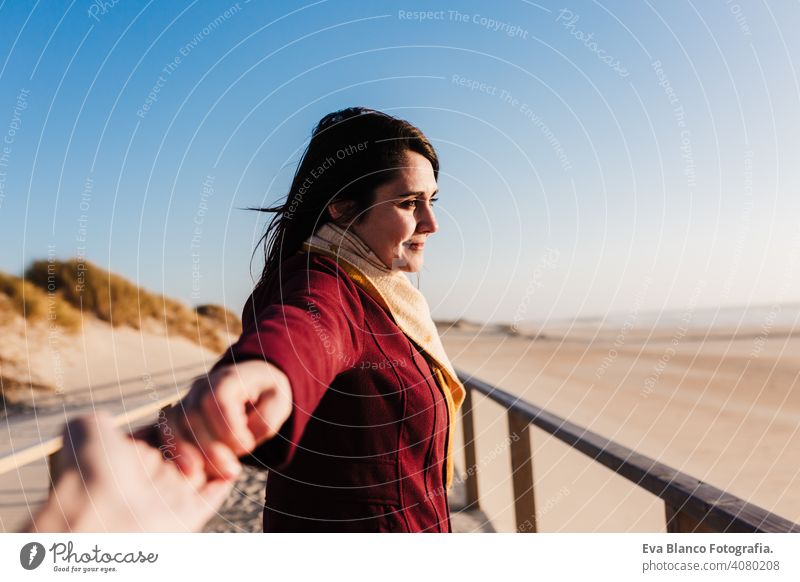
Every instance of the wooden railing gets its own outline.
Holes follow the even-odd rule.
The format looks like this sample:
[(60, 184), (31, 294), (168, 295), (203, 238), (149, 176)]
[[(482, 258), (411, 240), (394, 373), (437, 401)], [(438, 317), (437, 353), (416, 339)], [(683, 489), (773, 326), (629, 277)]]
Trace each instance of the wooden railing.
[(465, 451), (466, 479), (465, 483), (467, 508), (478, 508), (480, 501), (477, 476), (473, 391), (483, 394), (507, 410), (510, 441), (510, 452), (517, 532), (537, 532), (533, 469), (529, 426), (536, 426), (640, 487), (664, 500), (667, 532), (800, 532), (800, 525), (786, 519), (596, 434), (520, 399), (513, 395), (463, 373), (458, 373), (466, 389), (466, 397), (461, 410)]
[[(530, 443), (530, 425), (536, 426), (644, 489), (664, 500), (667, 532), (800, 532), (800, 525), (618, 444), (533, 405), (489, 384), (460, 372), (459, 377), (466, 387), (466, 397), (461, 410), (465, 451), (466, 481), (466, 508), (480, 508), (477, 469), (473, 391), (483, 394), (507, 410), (510, 441), (510, 453), (517, 531), (537, 532), (532, 453)], [(63, 446), (60, 436), (0, 458), (0, 475), (57, 452)], [(179, 400), (179, 395), (146, 404), (114, 418), (117, 426), (129, 426), (156, 413), (162, 408)]]
[[(0, 458), (0, 475), (13, 470), (17, 470), (23, 466), (41, 459), (50, 457), (61, 449), (63, 445), (62, 437), (58, 436), (17, 451)], [(174, 403), (180, 399), (179, 394), (169, 397), (152, 401), (125, 412), (114, 417), (114, 424), (118, 427), (131, 427), (134, 423), (152, 416), (164, 407)]]

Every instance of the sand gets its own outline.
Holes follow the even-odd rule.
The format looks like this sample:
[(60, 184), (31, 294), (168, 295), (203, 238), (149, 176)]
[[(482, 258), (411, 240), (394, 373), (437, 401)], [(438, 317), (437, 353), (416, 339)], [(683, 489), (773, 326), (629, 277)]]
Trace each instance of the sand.
[[(528, 337), (510, 337), (489, 331), (453, 330), (444, 334), (443, 342), (456, 367), (560, 416), (789, 519), (800, 522), (800, 394), (797, 387), (800, 364), (800, 341), (790, 328), (772, 327), (766, 335), (761, 327), (723, 329), (681, 325), (640, 328), (573, 326), (527, 329)], [(563, 532), (664, 531), (664, 503), (536, 428), (532, 435), (536, 497), (540, 531)], [(508, 433), (505, 415), (498, 405), (481, 396), (476, 406), (479, 479), (482, 506), (498, 531), (514, 531), (509, 455), (507, 451)]]

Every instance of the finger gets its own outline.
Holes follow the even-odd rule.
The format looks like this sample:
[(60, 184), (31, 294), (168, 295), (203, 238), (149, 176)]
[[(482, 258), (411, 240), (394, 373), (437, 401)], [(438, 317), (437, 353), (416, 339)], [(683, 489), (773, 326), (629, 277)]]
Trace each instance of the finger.
[(204, 456), (201, 452), (195, 445), (188, 441), (181, 439), (176, 442), (173, 456), (164, 457), (166, 461), (174, 463), (182, 474), (193, 482), (197, 480), (205, 480), (207, 471), (206, 467), (207, 463)]
[(173, 458), (177, 456), (178, 452), (177, 450), (181, 440), (188, 440), (189, 437), (182, 434), (183, 420), (184, 413), (179, 402), (179, 404), (163, 409), (159, 416), (159, 420), (156, 426), (158, 432), (157, 447), (162, 453), (165, 458)]
[(156, 471), (167, 462), (158, 449), (141, 440), (130, 439), (129, 441), (141, 462), (141, 466), (146, 473), (150, 474)]
[(246, 407), (249, 400), (241, 380), (237, 375), (228, 373), (217, 377), (213, 380), (214, 388), (202, 398), (201, 405), (209, 431), (215, 438), (225, 444), (237, 454), (242, 455), (252, 450), (256, 443), (247, 423)]
[(129, 442), (133, 445), (141, 462), (142, 469), (155, 480), (162, 482), (172, 474), (177, 479), (185, 479), (196, 489), (203, 485), (206, 480), (203, 459), (198, 450), (190, 443), (182, 439), (174, 443), (165, 454), (160, 444), (153, 445), (143, 440), (134, 439), (131, 434)]
[(176, 457), (169, 460), (173, 461), (180, 474), (196, 489), (203, 485), (207, 479), (206, 461), (200, 450), (193, 444), (187, 441), (181, 440), (177, 449), (178, 452)]
[(209, 466), (208, 456), (205, 451), (213, 440), (199, 415), (188, 410), (181, 410), (174, 413), (177, 415), (173, 450), (175, 455), (170, 459), (177, 463), (182, 473), (193, 478), (198, 474), (205, 476), (214, 472)]
[[(248, 428), (255, 438), (256, 442), (260, 443), (274, 437), (279, 431), (284, 422), (288, 419), (285, 409), (277, 410), (276, 404), (281, 404), (279, 394), (273, 391), (262, 393), (248, 414)], [(292, 409), (289, 407), (289, 414)]]
[(66, 425), (62, 434), (63, 445), (60, 451), (54, 458), (51, 464), (51, 473), (55, 482), (67, 469), (78, 469), (85, 478), (93, 476), (99, 471), (103, 469), (101, 459), (105, 458), (109, 453), (117, 450), (123, 438), (114, 426), (113, 421), (107, 412), (100, 410), (95, 413), (71, 419)]
[(195, 445), (191, 431), (186, 427), (185, 418), (185, 413), (178, 404), (166, 411), (164, 416), (164, 420), (157, 425), (160, 430), (159, 449), (164, 459), (175, 463), (181, 473), (194, 479), (196, 475), (205, 476), (205, 461), (203, 456)]
[(235, 478), (241, 469), (236, 454), (225, 444), (214, 438), (209, 429), (202, 414), (196, 411), (187, 411), (183, 418), (182, 434), (190, 437), (191, 441), (195, 443), (205, 465), (205, 473), (208, 478), (228, 479)]
[(143, 442), (153, 447), (158, 448), (160, 444), (160, 438), (159, 429), (156, 424), (150, 424), (137, 429), (128, 435), (130, 439)]
[[(211, 479), (234, 480), (238, 477), (242, 470), (241, 465), (237, 457), (229, 447), (218, 441), (214, 441), (204, 451), (207, 455), (206, 473)], [(210, 466), (212, 471), (207, 471)]]
[(217, 373), (213, 373), (197, 377), (192, 383), (190, 389), (180, 402), (185, 408), (192, 409), (198, 407), (200, 398), (212, 389), (211, 378), (217, 375)]

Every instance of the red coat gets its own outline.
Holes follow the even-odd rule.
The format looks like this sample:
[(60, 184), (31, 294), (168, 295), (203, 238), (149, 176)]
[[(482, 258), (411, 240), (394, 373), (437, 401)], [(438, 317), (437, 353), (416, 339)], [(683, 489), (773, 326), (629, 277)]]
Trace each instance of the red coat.
[(446, 401), (419, 349), (401, 332), (389, 315), (331, 259), (314, 253), (296, 255), (283, 263), (280, 296), (266, 297), (257, 289), (243, 308), (243, 334), (216, 365), (255, 358), (264, 359), (281, 368), (291, 382), (294, 402), (292, 414), (275, 438), (260, 446), (246, 462), (257, 462), (269, 467), (263, 529), (268, 532), (451, 532), (447, 495), (444, 487), (449, 419)]

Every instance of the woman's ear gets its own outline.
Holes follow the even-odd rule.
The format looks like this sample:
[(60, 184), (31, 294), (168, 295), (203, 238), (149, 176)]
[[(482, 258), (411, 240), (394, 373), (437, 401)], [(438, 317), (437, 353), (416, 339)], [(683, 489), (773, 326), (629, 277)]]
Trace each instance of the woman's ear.
[(336, 200), (328, 205), (327, 209), (330, 216), (333, 221), (338, 222), (349, 213), (353, 205), (353, 201), (349, 200)]

